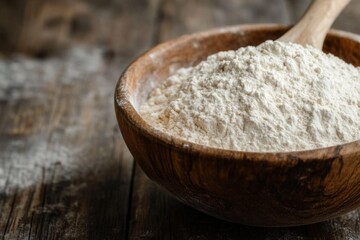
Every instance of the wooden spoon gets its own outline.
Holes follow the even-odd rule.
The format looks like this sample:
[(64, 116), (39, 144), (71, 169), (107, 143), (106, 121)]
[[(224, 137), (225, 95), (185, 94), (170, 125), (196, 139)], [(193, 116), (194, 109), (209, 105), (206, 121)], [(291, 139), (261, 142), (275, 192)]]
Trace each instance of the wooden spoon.
[(297, 43), (303, 45), (310, 45), (317, 48), (322, 49), (323, 43), (327, 33), (335, 20), (339, 14), (344, 8), (351, 0), (314, 0), (306, 12), (297, 24), (281, 37), (278, 40), (280, 41)]
[[(136, 108), (144, 102), (144, 96), (148, 96), (151, 86), (157, 85), (172, 74), (171, 69), (191, 66), (220, 51), (235, 50), (241, 47), (257, 45), (269, 39), (276, 39), (285, 32), (285, 27), (273, 25), (243, 25), (234, 27), (218, 29), (186, 36), (164, 43), (150, 50), (133, 62), (122, 75), (116, 88), (115, 101), (116, 114), (123, 138), (134, 157), (148, 176), (175, 196), (181, 201), (202, 211), (229, 221), (250, 225), (263, 226), (285, 226), (311, 224), (336, 217), (360, 206), (360, 141), (335, 146), (304, 151), (269, 153), (240, 152), (209, 148), (187, 142), (176, 137), (171, 138), (163, 132), (153, 129), (138, 113)], [(326, 47), (327, 52), (331, 53), (356, 66), (360, 66), (360, 35), (334, 31), (328, 35)]]

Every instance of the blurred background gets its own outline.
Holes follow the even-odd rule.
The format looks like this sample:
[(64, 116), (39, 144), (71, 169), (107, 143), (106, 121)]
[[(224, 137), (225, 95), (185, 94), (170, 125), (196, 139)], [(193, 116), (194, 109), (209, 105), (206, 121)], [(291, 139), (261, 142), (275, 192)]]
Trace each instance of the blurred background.
[[(272, 22), (288, 24), (296, 21), (301, 15), (310, 1), (306, 0), (199, 0), (195, 1), (187, 0), (1, 0), (0, 5), (0, 53), (5, 54), (19, 52), (34, 56), (43, 57), (65, 48), (79, 44), (101, 45), (116, 53), (124, 55), (144, 50), (147, 46), (143, 39), (153, 35), (152, 43), (165, 40), (183, 34), (220, 26), (254, 22)], [(345, 10), (335, 24), (335, 28), (359, 33), (360, 4), (359, 0), (354, 0)]]
[[(115, 118), (113, 96), (116, 82), (124, 68), (139, 54), (160, 42), (184, 34), (223, 26), (248, 23), (273, 23), (290, 24), (295, 22), (303, 13), (310, 1), (306, 0), (0, 0), (0, 236), (4, 239), (236, 239), (297, 240), (360, 239), (360, 210), (327, 222), (293, 228), (255, 228), (232, 224), (210, 217), (176, 201), (146, 177), (129, 152), (122, 138)], [(334, 27), (343, 30), (360, 33), (360, 0), (353, 0), (337, 20)]]

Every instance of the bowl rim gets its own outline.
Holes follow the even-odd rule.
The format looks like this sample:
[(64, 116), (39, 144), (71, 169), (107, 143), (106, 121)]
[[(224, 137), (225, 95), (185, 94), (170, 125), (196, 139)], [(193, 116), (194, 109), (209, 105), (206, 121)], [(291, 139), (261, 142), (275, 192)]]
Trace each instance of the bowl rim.
[[(196, 143), (181, 139), (159, 130), (149, 124), (136, 110), (131, 102), (129, 93), (126, 84), (128, 77), (128, 73), (141, 66), (142, 61), (148, 59), (149, 55), (165, 51), (176, 45), (180, 45), (198, 38), (211, 37), (228, 32), (236, 32), (256, 30), (276, 31), (289, 29), (290, 25), (266, 23), (259, 23), (255, 24), (243, 24), (217, 28), (185, 35), (166, 41), (155, 46), (146, 51), (130, 63), (124, 70), (116, 84), (114, 99), (115, 109), (116, 113), (121, 112), (127, 121), (139, 132), (151, 140), (173, 149), (199, 155), (206, 157), (229, 159), (246, 159), (273, 161), (279, 163), (291, 159), (304, 160), (324, 160), (341, 155), (350, 155), (360, 152), (360, 139), (342, 144), (319, 148), (294, 151), (266, 151), (262, 152), (256, 151), (239, 151), (212, 147)], [(360, 43), (360, 35), (340, 30), (331, 29), (327, 35), (330, 36), (345, 38)]]

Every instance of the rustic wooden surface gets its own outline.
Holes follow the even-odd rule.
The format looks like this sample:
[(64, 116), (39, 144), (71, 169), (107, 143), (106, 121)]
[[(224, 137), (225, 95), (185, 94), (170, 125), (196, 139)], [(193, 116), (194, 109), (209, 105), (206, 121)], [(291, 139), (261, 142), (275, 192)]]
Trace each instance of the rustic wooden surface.
[[(325, 149), (311, 150), (299, 153), (280, 153), (276, 155), (267, 153), (243, 153), (201, 148), (193, 144), (186, 144), (178, 139), (169, 139), (162, 133), (151, 129), (136, 112), (136, 108), (145, 102), (144, 98), (148, 93), (148, 86), (153, 86), (169, 76), (175, 62), (177, 68), (195, 64), (213, 53), (223, 50), (235, 50), (241, 47), (260, 44), (268, 39), (276, 39), (285, 33), (286, 28), (276, 25), (257, 24), (236, 26), (193, 35), (167, 42), (150, 50), (130, 65), (122, 76), (116, 88), (115, 99), (116, 114), (123, 138), (137, 162), (148, 176), (175, 196), (191, 206), (210, 214), (233, 222), (255, 226), (289, 226), (310, 224), (327, 220), (353, 210), (360, 205), (360, 167), (358, 143), (346, 144)], [(357, 66), (360, 66), (360, 44), (357, 38), (345, 38), (341, 34), (333, 33), (327, 39), (323, 49)]]
[[(6, 36), (9, 48), (47, 58), (38, 60), (21, 57), (17, 59), (3, 58), (1, 62), (13, 67), (15, 72), (24, 75), (5, 78), (0, 67), (0, 121), (0, 236), (5, 239), (210, 239), (360, 239), (360, 211), (355, 211), (337, 219), (313, 225), (291, 228), (257, 228), (227, 223), (205, 215), (174, 200), (148, 179), (134, 162), (125, 145), (116, 124), (112, 101), (115, 83), (122, 70), (136, 55), (158, 42), (186, 33), (225, 25), (254, 22), (268, 22), (291, 23), (298, 17), (308, 1), (298, 0), (202, 0), (196, 1), (184, 0), (84, 1), (76, 1), (77, 6), (69, 14), (61, 17), (67, 7), (60, 4), (71, 1), (49, 1), (42, 13), (34, 16), (27, 1), (4, 1), (5, 7), (0, 8), (0, 36)], [(89, 58), (103, 56), (97, 60), (99, 66), (89, 70), (86, 66), (80, 67), (86, 74), (76, 72), (78, 55), (69, 55), (64, 48), (80, 43), (91, 45), (87, 51), (101, 51), (101, 54), (90, 54)], [(335, 24), (339, 28), (359, 33), (360, 3), (354, 0)], [(54, 61), (51, 74), (43, 74), (43, 67), (47, 61)], [(9, 9), (8, 16), (22, 16), (12, 21), (4, 17), (4, 9)], [(37, 26), (34, 30), (43, 34), (31, 34), (31, 22)], [(50, 10), (51, 16), (59, 14), (62, 20), (47, 18)], [(34, 63), (17, 65), (12, 63), (24, 61)], [(23, 22), (10, 26), (2, 22)], [(57, 50), (57, 55), (48, 57), (53, 49)], [(42, 0), (35, 1), (42, 6)], [(95, 47), (101, 45), (102, 51)], [(46, 27), (46, 34), (41, 28)]]

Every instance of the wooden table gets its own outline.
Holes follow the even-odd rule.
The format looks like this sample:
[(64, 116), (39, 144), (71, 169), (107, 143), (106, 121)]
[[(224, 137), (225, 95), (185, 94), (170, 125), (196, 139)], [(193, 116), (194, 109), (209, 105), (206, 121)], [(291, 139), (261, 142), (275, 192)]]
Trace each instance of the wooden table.
[[(185, 33), (226, 25), (255, 22), (268, 22), (291, 23), (298, 17), (309, 1), (299, 0), (233, 0), (229, 1), (215, 0), (168, 0), (104, 1), (91, 0), (88, 4), (95, 9), (94, 14), (101, 19), (91, 37), (86, 39), (87, 47), (75, 47), (60, 54), (40, 59), (33, 59), (28, 57), (4, 58), (0, 60), (0, 235), (4, 239), (214, 239), (290, 239), (360, 239), (360, 209), (334, 220), (307, 226), (288, 228), (256, 228), (229, 223), (208, 216), (182, 204), (175, 200), (147, 178), (133, 160), (121, 136), (115, 118), (113, 106), (113, 95), (115, 84), (122, 70), (134, 57), (154, 44)], [(354, 0), (335, 24), (338, 28), (360, 33), (360, 3)]]

